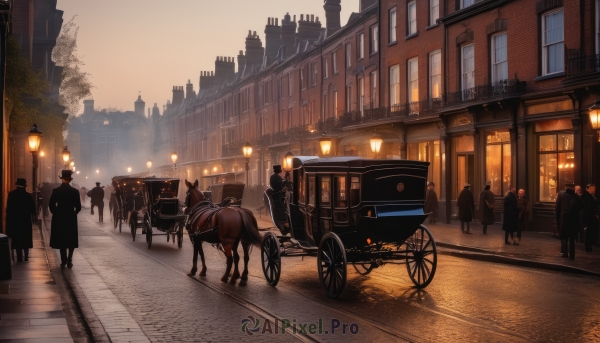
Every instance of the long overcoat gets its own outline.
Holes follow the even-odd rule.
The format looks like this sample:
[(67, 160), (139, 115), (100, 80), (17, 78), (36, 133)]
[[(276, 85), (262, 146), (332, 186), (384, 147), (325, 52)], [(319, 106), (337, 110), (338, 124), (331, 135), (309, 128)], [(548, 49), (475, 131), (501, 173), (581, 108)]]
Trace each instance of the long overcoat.
[(557, 225), (561, 239), (566, 239), (572, 237), (576, 237), (580, 227), (580, 212), (583, 207), (580, 197), (576, 195), (573, 189), (568, 188), (564, 191), (559, 192), (556, 203), (555, 212)]
[(474, 210), (474, 197), (472, 193), (468, 188), (464, 188), (461, 192), (457, 201), (457, 205), (459, 209), (459, 213), (458, 217), (461, 222), (470, 222), (473, 220)]
[(494, 195), (492, 191), (488, 190), (485, 190), (480, 193), (479, 200), (480, 215), (481, 219), (481, 224), (490, 225), (495, 222), (495, 218), (494, 209), (489, 207), (488, 204), (491, 206), (494, 206)]
[(104, 189), (99, 186), (95, 186), (91, 191), (91, 196), (90, 194), (91, 199), (91, 203), (94, 205), (102, 206), (104, 203)]
[(54, 189), (50, 201), (49, 207), (52, 214), (51, 233), (50, 246), (55, 249), (68, 248), (78, 248), (78, 234), (77, 215), (81, 210), (81, 205), (79, 191), (64, 182), (60, 187)]
[(26, 192), (25, 188), (19, 187), (9, 193), (7, 201), (6, 214), (7, 235), (12, 239), (11, 247), (15, 249), (33, 248), (32, 235), (32, 215), (35, 215), (35, 204), (31, 195)]
[(510, 232), (516, 232), (518, 229), (518, 218), (519, 214), (518, 205), (518, 200), (516, 195), (512, 192), (508, 192), (505, 196), (503, 200), (503, 221), (502, 230)]
[(432, 189), (428, 190), (427, 190), (425, 203), (424, 204), (424, 212), (427, 213), (431, 213), (435, 216), (437, 215), (438, 209), (438, 200), (436, 192)]
[(581, 197), (582, 202), (584, 207), (582, 211), (582, 225), (580, 226), (586, 227), (593, 230), (597, 229), (598, 225), (598, 220), (596, 217), (598, 214), (598, 201), (596, 197), (585, 190)]

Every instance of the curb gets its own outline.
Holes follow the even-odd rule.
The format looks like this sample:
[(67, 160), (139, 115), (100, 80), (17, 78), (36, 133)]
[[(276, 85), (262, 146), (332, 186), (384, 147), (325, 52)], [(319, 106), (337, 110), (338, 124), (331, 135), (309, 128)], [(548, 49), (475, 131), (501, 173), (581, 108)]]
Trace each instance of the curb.
[(517, 258), (500, 255), (493, 252), (477, 248), (457, 245), (441, 242), (436, 242), (436, 246), (446, 249), (437, 250), (440, 254), (473, 260), (517, 266), (522, 267), (541, 269), (553, 271), (600, 277), (600, 273), (575, 267), (552, 263)]

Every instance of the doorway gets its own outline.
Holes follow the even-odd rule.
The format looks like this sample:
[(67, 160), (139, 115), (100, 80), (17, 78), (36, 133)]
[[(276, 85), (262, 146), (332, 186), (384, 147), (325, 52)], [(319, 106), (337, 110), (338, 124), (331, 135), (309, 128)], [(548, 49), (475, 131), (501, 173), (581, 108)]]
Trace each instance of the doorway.
[(456, 193), (458, 197), (463, 188), (465, 183), (469, 183), (472, 187), (474, 184), (474, 173), (475, 169), (474, 158), (474, 154), (458, 154), (457, 157), (457, 188)]

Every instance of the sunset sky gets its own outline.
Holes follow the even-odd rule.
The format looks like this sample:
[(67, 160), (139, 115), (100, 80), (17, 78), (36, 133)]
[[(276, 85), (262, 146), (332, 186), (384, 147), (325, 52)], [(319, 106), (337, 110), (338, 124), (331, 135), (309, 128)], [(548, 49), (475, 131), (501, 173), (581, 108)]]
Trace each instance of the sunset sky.
[[(172, 85), (184, 86), (190, 78), (197, 92), (200, 71), (214, 70), (215, 56), (237, 56), (239, 50), (244, 50), (244, 41), (249, 29), (260, 34), (264, 47), (264, 30), (268, 17), (277, 17), (280, 21), (288, 11), (290, 15), (311, 14), (317, 16), (325, 27), (323, 0), (236, 0), (231, 1), (197, 0), (105, 0), (101, 1), (83, 0), (58, 0), (57, 8), (64, 11), (65, 22), (76, 16), (76, 24), (80, 27), (78, 39), (79, 54), (85, 63), (84, 70), (91, 74), (94, 86), (93, 95), (97, 109), (112, 107), (122, 110), (132, 110), (139, 91), (148, 108), (157, 102), (162, 113), (162, 106), (171, 96)], [(341, 24), (345, 25), (351, 13), (358, 11), (359, 0), (342, 0)]]

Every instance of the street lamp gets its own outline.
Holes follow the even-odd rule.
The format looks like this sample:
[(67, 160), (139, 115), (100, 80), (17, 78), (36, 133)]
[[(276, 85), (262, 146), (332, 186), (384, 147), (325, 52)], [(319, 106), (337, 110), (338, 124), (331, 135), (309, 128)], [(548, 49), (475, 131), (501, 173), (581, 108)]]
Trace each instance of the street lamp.
[(150, 171), (152, 167), (152, 163), (149, 159), (146, 164), (148, 171), (148, 175), (150, 175)]
[[(596, 130), (600, 130), (600, 97), (589, 109), (589, 113), (590, 121), (592, 128)], [(597, 141), (600, 142), (600, 131), (597, 131)]]
[(176, 164), (178, 157), (175, 151), (171, 154), (171, 158), (173, 163), (173, 169), (177, 169)]
[(293, 167), (293, 160), (294, 156), (292, 152), (288, 151), (284, 156), (282, 163), (282, 168), (286, 173), (284, 178), (289, 179), (290, 172), (292, 171)]
[(128, 173), (131, 173), (132, 169), (131, 167), (128, 167), (127, 170)]
[(73, 170), (75, 162), (74, 164), (74, 161), (71, 161), (69, 165), (71, 169), (72, 170)]
[(29, 131), (28, 136), (29, 149), (32, 156), (33, 163), (32, 164), (32, 184), (34, 196), (35, 205), (35, 209), (36, 219), (38, 214), (37, 209), (37, 175), (38, 157), (38, 153), (41, 142), (43, 135), (41, 131), (38, 128), (36, 124), (34, 124), (32, 129)]
[(330, 138), (326, 136), (326, 132), (324, 132), (322, 137), (318, 140), (320, 147), (320, 148), (322, 155), (327, 156), (330, 154), (331, 146), (332, 142), (331, 138)]
[(375, 154), (375, 158), (377, 158), (377, 154), (380, 152), (383, 141), (382, 137), (376, 134), (374, 134), (370, 139), (370, 143), (372, 152)]
[(63, 149), (62, 154), (64, 165), (64, 169), (68, 169), (68, 165), (70, 158), (70, 151), (69, 151), (67, 146), (66, 145)]
[(100, 170), (99, 172), (99, 169), (96, 169), (96, 173), (99, 174)]
[(251, 145), (248, 141), (242, 148), (244, 157), (246, 158), (245, 171), (246, 169), (246, 186), (249, 186), (248, 181), (249, 183), (249, 168), (250, 170), (249, 163), (249, 158), (251, 157), (252, 151), (253, 150)]

